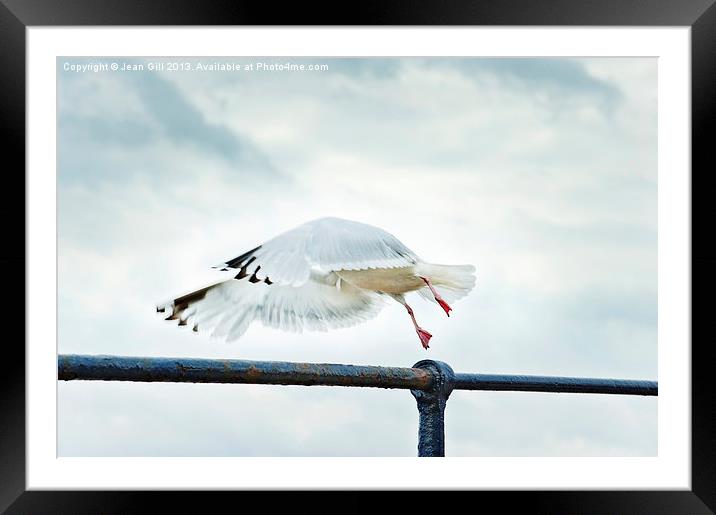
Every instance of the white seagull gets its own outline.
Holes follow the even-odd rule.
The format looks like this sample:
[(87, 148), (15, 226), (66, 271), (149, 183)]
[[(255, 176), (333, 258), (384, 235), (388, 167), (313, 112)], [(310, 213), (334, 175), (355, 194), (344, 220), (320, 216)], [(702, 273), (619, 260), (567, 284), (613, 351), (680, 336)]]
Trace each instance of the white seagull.
[(447, 304), (467, 295), (475, 285), (475, 267), (471, 265), (438, 265), (425, 262), (391, 234), (375, 226), (344, 219), (329, 217), (311, 221), (279, 235), (252, 250), (214, 267), (226, 271), (232, 269), (239, 270), (235, 276), (157, 306), (157, 312), (172, 311), (166, 320), (179, 320), (179, 326), (191, 325), (194, 331), (205, 331), (231, 342), (241, 337), (252, 321), (259, 320), (266, 326), (288, 331), (319, 330), (353, 326), (377, 315), (384, 305), (383, 299), (390, 296), (406, 308), (423, 348), (428, 349), (432, 335), (417, 324), (412, 308), (406, 303), (405, 294), (413, 291), (440, 305), (448, 316), (452, 308)]

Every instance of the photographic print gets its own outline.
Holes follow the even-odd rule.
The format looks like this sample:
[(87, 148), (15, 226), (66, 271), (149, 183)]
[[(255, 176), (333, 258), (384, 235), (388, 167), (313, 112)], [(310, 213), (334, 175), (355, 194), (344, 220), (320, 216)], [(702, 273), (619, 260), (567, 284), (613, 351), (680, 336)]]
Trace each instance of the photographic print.
[[(75, 354), (409, 367), (424, 359), (447, 363), (456, 373), (503, 374), (657, 380), (657, 59), (652, 57), (530, 58), (440, 57), (93, 57), (57, 57), (57, 144), (58, 354)], [(93, 381), (58, 381), (58, 456), (415, 457), (419, 422), (415, 398), (406, 390), (295, 385)], [(657, 456), (657, 397), (455, 390), (445, 409), (445, 454), (452, 457)]]

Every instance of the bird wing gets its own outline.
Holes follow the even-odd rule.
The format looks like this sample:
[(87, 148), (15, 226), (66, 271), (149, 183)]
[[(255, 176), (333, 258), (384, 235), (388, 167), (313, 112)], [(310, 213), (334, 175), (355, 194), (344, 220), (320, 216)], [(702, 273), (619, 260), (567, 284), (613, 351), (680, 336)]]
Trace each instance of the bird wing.
[(299, 287), (310, 280), (312, 269), (327, 273), (337, 270), (357, 270), (375, 268), (393, 268), (414, 265), (420, 258), (394, 236), (380, 228), (366, 224), (337, 218), (323, 218), (306, 223), (279, 235), (250, 251), (216, 266), (223, 269), (239, 269), (238, 279), (249, 276), (251, 282), (265, 281), (269, 284), (276, 283)]
[(208, 331), (213, 336), (232, 341), (241, 337), (253, 320), (260, 321), (265, 326), (293, 332), (301, 332), (305, 329), (323, 331), (334, 328), (347, 327), (363, 322), (377, 315), (383, 307), (383, 302), (379, 295), (359, 289), (341, 281), (333, 274), (313, 278), (299, 287), (268, 283), (253, 284), (233, 279), (216, 284), (176, 299), (170, 303), (158, 307), (159, 311), (172, 310), (166, 320), (179, 320), (179, 325), (191, 325), (195, 331)]

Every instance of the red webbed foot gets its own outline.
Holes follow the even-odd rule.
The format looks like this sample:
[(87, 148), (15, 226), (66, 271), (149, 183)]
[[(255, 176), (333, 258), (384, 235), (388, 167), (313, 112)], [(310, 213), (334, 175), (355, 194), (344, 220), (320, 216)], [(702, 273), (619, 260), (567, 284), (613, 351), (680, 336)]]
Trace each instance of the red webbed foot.
[(420, 339), (422, 347), (426, 350), (429, 348), (429, 342), (432, 337), (432, 334), (428, 332), (421, 328), (417, 328), (416, 331)]
[(449, 312), (453, 309), (441, 298), (436, 298), (436, 300), (445, 312), (448, 317), (450, 316)]

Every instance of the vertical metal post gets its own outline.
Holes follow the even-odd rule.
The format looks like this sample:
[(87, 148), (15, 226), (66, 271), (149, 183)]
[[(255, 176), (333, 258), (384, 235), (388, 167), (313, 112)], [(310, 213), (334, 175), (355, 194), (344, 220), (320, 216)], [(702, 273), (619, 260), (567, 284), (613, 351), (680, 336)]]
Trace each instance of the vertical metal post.
[(447, 400), (453, 389), (455, 375), (451, 367), (445, 363), (431, 360), (422, 360), (412, 367), (427, 370), (434, 377), (431, 389), (427, 391), (412, 389), (411, 393), (416, 398), (419, 414), (418, 457), (441, 457), (445, 456), (444, 431), (444, 413)]

